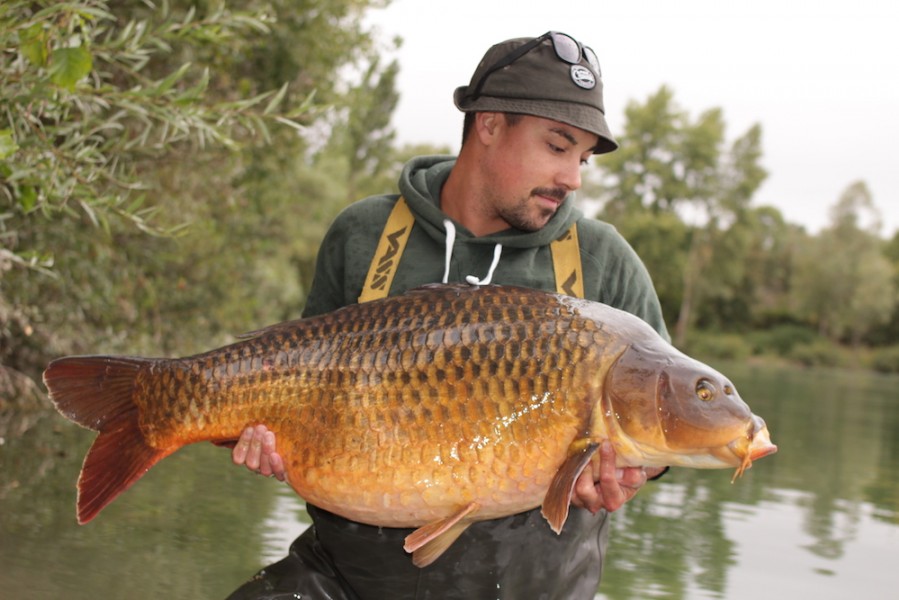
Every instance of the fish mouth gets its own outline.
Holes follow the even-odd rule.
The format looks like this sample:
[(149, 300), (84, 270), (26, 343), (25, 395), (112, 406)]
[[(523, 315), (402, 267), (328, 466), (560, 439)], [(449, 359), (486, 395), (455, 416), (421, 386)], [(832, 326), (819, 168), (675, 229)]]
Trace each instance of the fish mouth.
[(728, 444), (728, 449), (739, 459), (740, 463), (733, 476), (732, 483), (751, 467), (752, 462), (774, 453), (778, 450), (777, 446), (771, 442), (769, 433), (764, 420), (756, 415), (753, 415), (745, 437), (741, 437)]

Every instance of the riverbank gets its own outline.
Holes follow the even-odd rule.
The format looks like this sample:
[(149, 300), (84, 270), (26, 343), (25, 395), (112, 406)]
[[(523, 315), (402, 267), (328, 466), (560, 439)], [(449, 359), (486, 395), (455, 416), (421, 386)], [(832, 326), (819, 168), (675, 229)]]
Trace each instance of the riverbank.
[(699, 332), (692, 334), (684, 351), (696, 358), (708, 362), (717, 360), (738, 361), (750, 361), (760, 364), (775, 366), (810, 367), (824, 367), (899, 375), (899, 344), (881, 347), (870, 347), (864, 346), (852, 347), (836, 343), (814, 334), (798, 333), (791, 327), (790, 331), (782, 330), (754, 331), (746, 334)]

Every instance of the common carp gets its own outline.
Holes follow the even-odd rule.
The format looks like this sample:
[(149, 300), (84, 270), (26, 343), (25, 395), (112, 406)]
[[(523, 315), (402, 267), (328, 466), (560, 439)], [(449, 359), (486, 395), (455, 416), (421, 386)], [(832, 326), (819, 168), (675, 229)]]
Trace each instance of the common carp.
[(111, 356), (64, 357), (49, 363), (43, 379), (58, 410), (69, 419), (99, 433), (85, 459), (78, 483), (77, 517), (86, 524), (157, 462), (187, 444), (204, 441), (228, 445), (248, 426), (263, 423), (276, 434), (289, 485), (308, 502), (349, 519), (377, 526), (418, 528), (406, 538), (405, 548), (419, 567), (432, 563), (472, 522), (514, 514), (542, 505), (543, 515), (558, 534), (566, 520), (574, 481), (597, 456), (602, 440), (613, 443), (619, 466), (735, 467), (735, 479), (757, 459), (776, 451), (763, 420), (752, 414), (728, 378), (678, 351), (638, 317), (599, 303), (525, 288), (463, 285), (428, 285), (397, 297), (346, 307), (325, 315), (272, 325), (228, 346), (186, 358), (146, 358)]

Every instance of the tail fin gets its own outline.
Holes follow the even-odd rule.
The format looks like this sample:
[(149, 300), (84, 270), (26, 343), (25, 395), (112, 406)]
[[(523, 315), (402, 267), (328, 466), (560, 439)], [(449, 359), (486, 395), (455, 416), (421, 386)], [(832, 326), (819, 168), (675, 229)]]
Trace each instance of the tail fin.
[(80, 524), (89, 522), (108, 504), (133, 484), (157, 462), (171, 453), (173, 449), (156, 449), (147, 444), (139, 426), (139, 409), (133, 398), (136, 378), (141, 369), (152, 363), (153, 359), (103, 356), (65, 357), (51, 362), (45, 371), (43, 378), (51, 399), (60, 413), (79, 425), (100, 432), (85, 458), (78, 483), (77, 517)]

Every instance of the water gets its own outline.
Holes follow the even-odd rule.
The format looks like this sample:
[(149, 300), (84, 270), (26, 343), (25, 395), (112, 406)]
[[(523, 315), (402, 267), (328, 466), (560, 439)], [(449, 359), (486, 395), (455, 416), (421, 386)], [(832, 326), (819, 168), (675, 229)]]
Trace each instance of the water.
[[(731, 485), (729, 472), (674, 469), (659, 482), (651, 483), (615, 517), (600, 600), (701, 599), (751, 600), (808, 597), (818, 600), (854, 598), (895, 598), (899, 573), (899, 378), (840, 372), (760, 369), (736, 365), (716, 365), (733, 378), (745, 399), (766, 419), (780, 453), (759, 461), (743, 478)], [(81, 461), (94, 435), (49, 412), (28, 414), (0, 425), (0, 597), (22, 599), (221, 599), (264, 564), (282, 557), (290, 541), (306, 527), (302, 503), (283, 485), (230, 466), (227, 451), (205, 444), (190, 447), (165, 460), (85, 527), (74, 524), (75, 482)]]

